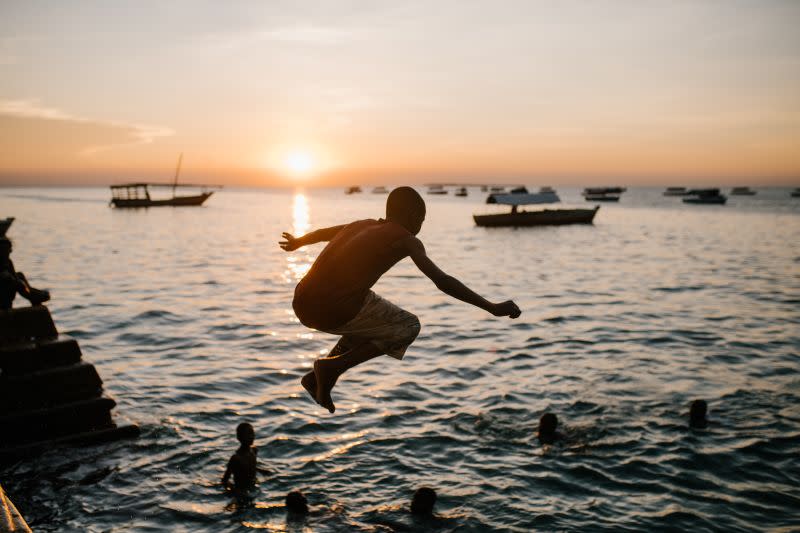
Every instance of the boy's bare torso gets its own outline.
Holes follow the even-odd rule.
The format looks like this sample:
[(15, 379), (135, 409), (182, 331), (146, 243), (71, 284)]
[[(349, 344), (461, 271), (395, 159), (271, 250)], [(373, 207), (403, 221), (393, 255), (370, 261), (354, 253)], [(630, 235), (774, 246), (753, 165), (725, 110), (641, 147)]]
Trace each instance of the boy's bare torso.
[(384, 220), (365, 219), (347, 225), (332, 239), (318, 257), (309, 271), (296, 287), (293, 305), (296, 314), (304, 325), (321, 330), (334, 328), (346, 323), (358, 313), (369, 290), (383, 274), (399, 261), (408, 256), (407, 250), (396, 243), (412, 236), (410, 232), (399, 224)]

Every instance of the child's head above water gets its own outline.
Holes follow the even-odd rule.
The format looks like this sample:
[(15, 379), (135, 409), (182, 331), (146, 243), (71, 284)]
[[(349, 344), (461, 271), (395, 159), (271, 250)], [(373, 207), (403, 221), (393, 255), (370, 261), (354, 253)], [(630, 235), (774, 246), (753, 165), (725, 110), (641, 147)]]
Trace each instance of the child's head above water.
[(401, 225), (415, 235), (419, 233), (426, 214), (426, 208), (425, 203), (421, 196), (411, 187), (404, 186), (393, 189), (387, 198), (386, 209), (386, 219)]
[(253, 444), (255, 435), (253, 426), (248, 423), (240, 423), (237, 427), (236, 432), (237, 438), (243, 447), (248, 447)]
[(555, 441), (556, 435), (556, 430), (558, 426), (558, 420), (556, 415), (552, 413), (544, 413), (540, 419), (538, 430), (538, 438), (541, 442), (548, 443)]
[(699, 428), (703, 428), (707, 426), (707, 421), (706, 417), (707, 413), (707, 403), (701, 399), (695, 399), (690, 406), (690, 421), (689, 423), (690, 427)]
[(419, 515), (430, 515), (436, 502), (437, 498), (435, 490), (429, 487), (421, 487), (414, 492), (411, 504), (411, 513)]
[(287, 510), (291, 513), (304, 515), (308, 513), (308, 506), (306, 497), (301, 491), (293, 491), (288, 493), (285, 499), (285, 503)]

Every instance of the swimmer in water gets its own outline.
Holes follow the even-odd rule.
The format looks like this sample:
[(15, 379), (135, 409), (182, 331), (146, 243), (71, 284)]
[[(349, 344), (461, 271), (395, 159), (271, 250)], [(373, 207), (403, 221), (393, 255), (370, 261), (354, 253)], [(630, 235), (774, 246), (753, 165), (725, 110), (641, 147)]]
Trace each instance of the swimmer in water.
[(437, 499), (437, 495), (434, 489), (427, 487), (421, 487), (416, 490), (413, 496), (410, 508), (412, 514), (428, 516), (432, 514), (435, 503)]
[(256, 479), (257, 465), (257, 449), (252, 446), (255, 437), (253, 425), (246, 423), (242, 423), (237, 426), (236, 433), (237, 439), (241, 445), (230, 459), (222, 479), (222, 483), (225, 488), (229, 488), (230, 477), (233, 476), (233, 488), (238, 490), (250, 488), (254, 485)]
[(701, 399), (696, 399), (691, 403), (689, 417), (689, 427), (701, 429), (707, 427), (708, 423), (706, 416), (707, 416), (707, 403)]
[(561, 433), (557, 431), (558, 423), (558, 419), (556, 415), (548, 412), (542, 415), (539, 422), (537, 437), (541, 444), (552, 444), (561, 439), (562, 437)]

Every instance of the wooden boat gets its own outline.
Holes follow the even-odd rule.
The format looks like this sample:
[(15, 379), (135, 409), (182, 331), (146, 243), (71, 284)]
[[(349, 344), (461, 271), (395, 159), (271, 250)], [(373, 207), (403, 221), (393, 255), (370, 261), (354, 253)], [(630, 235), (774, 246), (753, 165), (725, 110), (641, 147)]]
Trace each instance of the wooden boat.
[(601, 187), (599, 188), (585, 188), (582, 194), (586, 201), (601, 202), (618, 202), (623, 192), (627, 189), (623, 187)]
[[(182, 153), (179, 158), (174, 180), (172, 184), (150, 183), (131, 183), (111, 186), (112, 196), (111, 204), (118, 208), (140, 208), (166, 206), (201, 206), (213, 193), (209, 188), (221, 188), (221, 186), (178, 184), (178, 180), (182, 161)], [(161, 199), (152, 199), (149, 188), (172, 188), (172, 197)], [(176, 196), (176, 187), (184, 187), (201, 188), (201, 194), (188, 196)]]
[(511, 205), (511, 212), (507, 213), (485, 214), (474, 214), (473, 218), (477, 226), (488, 227), (515, 227), (553, 225), (582, 224), (591, 224), (600, 206), (597, 206), (593, 209), (548, 209), (533, 211), (526, 211), (518, 210), (518, 207), (525, 205), (544, 204), (560, 202), (559, 198), (555, 192), (543, 192), (532, 194), (523, 188), (514, 189), (520, 192), (490, 194), (485, 203), (490, 204)]
[(584, 194), (585, 201), (596, 202), (618, 202), (620, 199), (620, 195), (604, 194)]
[(8, 217), (4, 219), (0, 219), (0, 237), (5, 236), (6, 233), (9, 228), (12, 224), (15, 219), (14, 217)]
[(688, 192), (687, 187), (668, 187), (663, 193), (664, 196), (686, 196)]
[(362, 189), (358, 186), (350, 186), (345, 190), (345, 194), (349, 195), (362, 192)]
[(709, 204), (724, 205), (727, 200), (727, 196), (721, 195), (719, 189), (715, 188), (710, 189), (695, 189), (688, 191), (686, 197), (682, 199), (683, 202), (689, 204)]
[(467, 187), (460, 187), (455, 191), (454, 195), (458, 197), (464, 197), (468, 196), (468, 192), (466, 188)]
[(748, 187), (734, 187), (730, 193), (731, 195), (748, 196), (752, 196), (757, 194), (757, 192), (753, 190)]

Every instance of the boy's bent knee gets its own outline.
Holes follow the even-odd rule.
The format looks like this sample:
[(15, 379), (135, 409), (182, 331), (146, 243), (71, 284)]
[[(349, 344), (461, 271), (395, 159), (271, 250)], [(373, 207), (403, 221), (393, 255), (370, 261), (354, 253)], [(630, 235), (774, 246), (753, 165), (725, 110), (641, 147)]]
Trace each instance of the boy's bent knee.
[(419, 320), (417, 316), (409, 313), (410, 315), (408, 323), (407, 330), (409, 338), (409, 343), (413, 342), (419, 334), (421, 330), (421, 325)]

